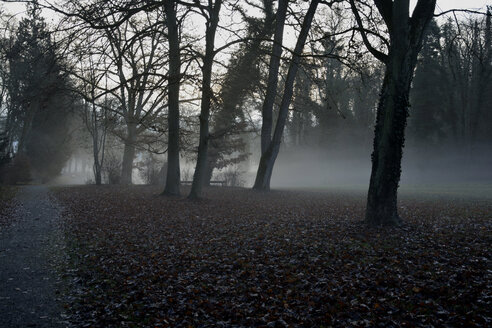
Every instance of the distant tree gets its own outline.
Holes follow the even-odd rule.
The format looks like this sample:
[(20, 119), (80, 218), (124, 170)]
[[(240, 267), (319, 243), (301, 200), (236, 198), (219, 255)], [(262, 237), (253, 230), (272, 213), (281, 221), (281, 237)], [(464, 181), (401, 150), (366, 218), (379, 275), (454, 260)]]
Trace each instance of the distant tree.
[(85, 100), (82, 106), (83, 110), (81, 111), (83, 121), (92, 139), (93, 169), (96, 185), (102, 185), (102, 174), (106, 151), (106, 141), (108, 134), (113, 126), (114, 122), (114, 117), (111, 106), (115, 103), (114, 98), (110, 101), (106, 96), (103, 101), (98, 102), (93, 98), (95, 94), (92, 94), (91, 100)]
[(106, 142), (107, 136), (113, 127), (115, 120), (115, 112), (114, 103), (116, 103), (116, 99), (108, 97), (108, 85), (107, 64), (105, 63), (106, 57), (102, 55), (103, 51), (97, 52), (96, 49), (103, 49), (107, 45), (99, 43), (102, 38), (96, 33), (84, 33), (84, 37), (80, 37), (77, 42), (72, 41), (73, 48), (71, 51), (73, 65), (69, 71), (76, 83), (74, 90), (81, 97), (81, 102), (78, 113), (83, 122), (85, 129), (90, 134), (93, 159), (93, 169), (96, 186), (102, 184), (102, 173), (106, 150)]
[[(447, 88), (440, 88), (443, 97), (439, 107), (432, 109), (438, 113), (442, 110), (442, 116), (440, 116), (440, 127), (436, 129), (442, 128), (444, 141), (452, 143), (456, 146), (460, 147), (464, 146), (465, 131), (462, 124), (466, 112), (467, 104), (466, 96), (468, 92), (468, 85), (470, 66), (470, 59), (465, 48), (460, 45), (460, 34), (454, 20), (450, 18), (443, 24), (439, 25), (441, 41), (440, 42), (441, 49), (439, 51), (439, 75), (429, 78), (438, 85), (442, 84)], [(433, 102), (426, 97), (432, 97), (432, 94), (420, 94), (424, 99), (420, 100), (420, 104), (417, 102), (412, 114), (410, 123), (412, 127), (423, 122), (418, 122), (420, 117), (420, 111), (428, 111), (428, 108), (423, 108), (423, 102)], [(426, 70), (416, 70), (416, 93), (419, 93), (418, 89), (420, 84), (417, 79), (425, 79)], [(425, 54), (423, 51), (422, 61), (425, 61)], [(417, 74), (425, 76), (420, 77)], [(433, 85), (428, 88), (434, 88)], [(426, 88), (425, 84), (422, 88)]]
[(381, 71), (378, 65), (369, 65), (365, 69), (356, 76), (352, 76), (351, 85), (353, 92), (352, 96), (353, 102), (353, 110), (354, 118), (358, 127), (364, 136), (369, 132), (371, 132), (375, 119), (375, 109), (378, 97), (378, 85), (380, 85), (382, 80)]
[(412, 104), (410, 112), (408, 137), (414, 138), (420, 148), (430, 146), (442, 141), (443, 135), (443, 128), (441, 119), (446, 110), (446, 106), (443, 106), (443, 99), (448, 99), (446, 88), (442, 88), (445, 82), (443, 79), (441, 61), (440, 29), (434, 19), (429, 25), (425, 33), (422, 49), (420, 53), (418, 63), (416, 68), (412, 91), (410, 99)]
[(230, 165), (234, 165), (245, 160), (248, 155), (243, 134), (247, 126), (243, 106), (246, 100), (258, 87), (261, 77), (260, 66), (265, 54), (263, 47), (264, 40), (270, 38), (273, 31), (275, 16), (273, 9), (273, 0), (263, 0), (261, 9), (264, 16), (260, 18), (250, 17), (241, 9), (242, 16), (247, 25), (246, 41), (240, 45), (239, 49), (232, 57), (227, 67), (227, 71), (223, 79), (222, 85), (217, 97), (218, 103), (217, 108), (212, 114), (211, 121), (213, 128), (210, 138), (207, 173), (204, 185), (208, 185), (213, 173), (214, 169), (221, 169)]
[(481, 135), (484, 140), (492, 141), (492, 112), (488, 106), (489, 110), (487, 110), (487, 104), (492, 104), (492, 6), (487, 6), (487, 14), (485, 23), (484, 40), (484, 69), (485, 71), (484, 76), (486, 80), (485, 85), (485, 89), (483, 95), (484, 99), (483, 100), (482, 106), (484, 106), (484, 111), (485, 119), (481, 122), (487, 122), (482, 127), (482, 133)]
[(65, 72), (64, 65), (57, 55), (57, 46), (52, 40), (44, 20), (40, 15), (40, 8), (36, 1), (28, 5), (27, 17), (21, 20), (14, 36), (14, 41), (7, 53), (7, 57), (9, 68), (8, 85), (9, 101), (8, 121), (11, 126), (12, 137), (17, 143), (16, 156), (24, 156), (29, 160), (34, 176), (44, 182), (58, 175), (70, 154), (70, 136), (69, 123), (71, 116), (71, 107), (76, 98), (71, 91), (71, 82)]
[(8, 101), (8, 91), (9, 71), (7, 55), (11, 46), (10, 43), (12, 39), (11, 31), (12, 27), (8, 23), (4, 22), (2, 8), (0, 8), (1, 27), (4, 32), (0, 37), (0, 169), (6, 165), (10, 161), (12, 154), (12, 146), (11, 133), (10, 131), (11, 125), (8, 120), (10, 117), (9, 112), (10, 106), (7, 105)]
[(165, 175), (166, 171), (166, 163), (163, 164), (155, 155), (151, 153), (147, 153), (142, 162), (138, 165), (139, 174), (145, 183), (151, 185), (158, 185), (160, 186), (164, 184), (166, 177)]
[(310, 50), (303, 57), (298, 75), (295, 82), (292, 108), (287, 128), (292, 145), (297, 146), (323, 147), (332, 150), (336, 148), (353, 148), (353, 141), (357, 140), (357, 144), (362, 147), (365, 141), (374, 121), (374, 109), (377, 98), (377, 90), (375, 86), (378, 82), (380, 67), (374, 64), (373, 58), (354, 41), (354, 31), (348, 28), (351, 14), (346, 11), (343, 3), (333, 2), (329, 9), (325, 7), (319, 10), (319, 15), (312, 28), (312, 40), (309, 44)]
[[(83, 21), (92, 30), (104, 30), (113, 44), (120, 39), (120, 45), (113, 48), (114, 65), (117, 67), (113, 82), (118, 80), (120, 94), (125, 87), (125, 93), (129, 103), (121, 107), (123, 116), (127, 126), (126, 133), (119, 133), (126, 145), (124, 153), (122, 183), (129, 183), (132, 169), (132, 160), (135, 154), (135, 147), (140, 141), (147, 144), (152, 133), (145, 134), (144, 130), (159, 131), (158, 138), (163, 133), (167, 133), (167, 163), (166, 184), (163, 195), (179, 195), (180, 177), (180, 102), (180, 89), (186, 74), (182, 68), (183, 58), (182, 49), (191, 47), (183, 43), (183, 23), (190, 12), (196, 12), (190, 7), (197, 8), (199, 13), (203, 7), (199, 1), (154, 1), (136, 2), (132, 1), (112, 2), (94, 0), (84, 3), (73, 0), (66, 0), (63, 6), (49, 6), (53, 10), (68, 17)], [(166, 116), (167, 126), (161, 126), (162, 120), (161, 114), (165, 115), (165, 108), (169, 109)], [(131, 63), (130, 59), (137, 56), (140, 58)], [(158, 103), (163, 106), (153, 108)], [(124, 60), (118, 63), (118, 57)], [(139, 92), (143, 97), (134, 94)], [(156, 143), (162, 143), (161, 139)]]
[(332, 112), (328, 109), (323, 107), (321, 103), (317, 102), (313, 96), (316, 90), (315, 85), (317, 81), (313, 77), (317, 72), (320, 67), (308, 63), (304, 60), (301, 64), (302, 65), (297, 75), (294, 87), (291, 115), (286, 125), (287, 131), (288, 129), (292, 147), (304, 147), (308, 145), (313, 145), (310, 140), (312, 136), (314, 119), (320, 118), (317, 114)]
[(349, 81), (351, 71), (337, 58), (342, 56), (340, 49), (342, 48), (343, 40), (338, 40), (332, 36), (326, 36), (322, 41), (323, 54), (328, 56), (323, 61), (319, 69), (321, 75), (317, 82), (318, 92), (321, 106), (317, 107), (313, 107), (314, 113), (318, 119), (321, 137), (325, 146), (329, 145), (331, 147), (340, 142), (337, 136), (341, 127), (341, 121), (347, 119), (350, 112), (348, 106), (351, 95)]
[(487, 108), (490, 98), (490, 86), (492, 82), (492, 76), (490, 50), (490, 15), (484, 18), (478, 17), (470, 17), (460, 20), (450, 19), (440, 26), (432, 22), (425, 36), (423, 48), (420, 54), (413, 83), (412, 102), (409, 124), (409, 135), (422, 147), (452, 144), (460, 149), (471, 158), (473, 154), (474, 147), (489, 140), (487, 131), (490, 131), (490, 112)]
[(492, 43), (491, 9), (489, 6), (486, 18), (476, 18), (470, 21), (467, 35), (472, 39), (469, 41), (471, 60), (470, 85), (469, 106), (468, 124), (469, 136), (468, 144), (470, 157), (474, 157), (474, 146), (481, 142), (489, 142), (492, 115), (490, 113), (491, 88), (492, 82)]
[(165, 106), (164, 101), (168, 95), (165, 86), (167, 79), (162, 79), (166, 52), (162, 45), (164, 41), (163, 34), (158, 30), (156, 22), (161, 13), (152, 14), (147, 14), (142, 17), (132, 17), (117, 27), (105, 29), (105, 36), (110, 46), (108, 55), (111, 59), (114, 70), (110, 71), (110, 77), (118, 81), (118, 88), (112, 93), (120, 102), (119, 112), (124, 122), (126, 129), (118, 134), (122, 139), (125, 145), (122, 162), (121, 184), (132, 184), (133, 163), (138, 142), (138, 138), (161, 112)]

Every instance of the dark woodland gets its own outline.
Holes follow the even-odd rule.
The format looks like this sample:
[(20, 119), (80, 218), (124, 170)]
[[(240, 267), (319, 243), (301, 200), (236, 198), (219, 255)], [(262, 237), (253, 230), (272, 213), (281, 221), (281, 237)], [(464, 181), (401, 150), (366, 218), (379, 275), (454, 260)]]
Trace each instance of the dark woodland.
[(492, 222), (492, 7), (442, 9), (443, 1), (429, 0), (160, 0), (140, 1), (115, 0), (0, 1), (0, 327), (487, 327), (492, 325), (492, 275), (490, 253)]

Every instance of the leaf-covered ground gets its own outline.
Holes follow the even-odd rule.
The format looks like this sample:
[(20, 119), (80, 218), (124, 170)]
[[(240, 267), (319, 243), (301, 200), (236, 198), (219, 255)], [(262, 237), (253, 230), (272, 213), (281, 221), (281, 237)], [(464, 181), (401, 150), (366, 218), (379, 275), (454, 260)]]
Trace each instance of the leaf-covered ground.
[(401, 197), (400, 213), (406, 224), (399, 228), (368, 229), (363, 223), (364, 194), (279, 191), (260, 193), (245, 189), (213, 188), (206, 190), (204, 200), (192, 203), (183, 198), (165, 198), (158, 195), (160, 190), (149, 187), (108, 187), (82, 186), (55, 189), (54, 194), (64, 204), (66, 211), (64, 227), (71, 250), (65, 273), (73, 289), (65, 307), (71, 308), (74, 323), (81, 326), (247, 327), (404, 326), (491, 326), (492, 271), (490, 255), (492, 202), (488, 200), (430, 199)]

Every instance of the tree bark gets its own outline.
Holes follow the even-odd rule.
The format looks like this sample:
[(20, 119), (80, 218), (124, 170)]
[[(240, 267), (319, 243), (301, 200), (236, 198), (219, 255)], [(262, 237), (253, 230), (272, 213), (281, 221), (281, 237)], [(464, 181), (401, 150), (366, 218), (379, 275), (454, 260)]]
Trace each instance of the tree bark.
[(279, 3), (276, 16), (276, 23), (274, 35), (274, 40), (269, 65), (269, 72), (266, 93), (262, 108), (261, 148), (261, 152), (262, 156), (266, 152), (271, 140), (271, 136), (273, 124), (273, 108), (277, 92), (278, 79), (278, 75), (282, 50), (283, 34), (288, 4), (288, 0), (279, 0)]
[(435, 0), (428, 1), (419, 0), (411, 18), (409, 18), (409, 0), (403, 0), (398, 2), (387, 2), (377, 1), (379, 4), (378, 8), (383, 15), (390, 32), (390, 49), (385, 63), (386, 65), (385, 75), (379, 101), (375, 128), (374, 149), (372, 155), (372, 169), (368, 194), (365, 221), (371, 225), (396, 225), (401, 222), (397, 208), (397, 192), (401, 174), (401, 162), (404, 144), (404, 135), (408, 114), (410, 86), (417, 61), (417, 56), (422, 46), (424, 31), (431, 19), (435, 8)]
[(102, 184), (102, 177), (101, 168), (98, 164), (94, 163), (94, 168), (95, 184), (99, 186), (100, 185)]
[(408, 112), (408, 96), (401, 89), (393, 78), (391, 72), (386, 72), (378, 106), (372, 157), (372, 170), (367, 201), (366, 216), (366, 221), (371, 224), (376, 225), (392, 225), (399, 224), (400, 220), (397, 209), (397, 191), (401, 173), (401, 162), (404, 143), (404, 133)]
[(297, 41), (289, 68), (284, 88), (284, 91), (281, 103), (273, 137), (267, 148), (261, 157), (253, 189), (260, 190), (270, 190), (270, 183), (274, 165), (279, 152), (283, 132), (288, 115), (288, 110), (291, 102), (293, 91), (293, 86), (298, 69), (302, 51), (315, 13), (320, 0), (312, 0), (303, 21), (300, 33)]
[(206, 44), (205, 55), (203, 59), (202, 74), (202, 88), (201, 109), (199, 118), (200, 126), (198, 153), (197, 161), (190, 193), (188, 196), (189, 199), (198, 199), (201, 195), (206, 174), (209, 137), (209, 121), (212, 95), (211, 84), (211, 80), (214, 56), (215, 38), (216, 30), (218, 25), (220, 8), (223, 0), (216, 0), (214, 5), (209, 7), (209, 18), (207, 22), (206, 37)]
[(164, 4), (168, 27), (169, 59), (169, 74), (170, 76), (168, 88), (168, 126), (169, 130), (168, 139), (168, 162), (165, 188), (163, 194), (165, 195), (176, 196), (180, 195), (180, 169), (179, 146), (179, 122), (180, 118), (179, 105), (180, 77), (181, 59), (180, 57), (178, 28), (176, 18), (176, 5), (173, 0)]
[(121, 184), (128, 185), (132, 184), (132, 179), (133, 163), (135, 155), (136, 128), (136, 125), (133, 123), (128, 123), (127, 128), (127, 134), (124, 145), (124, 151), (122, 163)]
[[(91, 103), (90, 116), (89, 113), (88, 104), (86, 100), (85, 105), (85, 109), (86, 117), (85, 115), (86, 124), (92, 136), (93, 150), (93, 171), (96, 185), (102, 185), (102, 174), (101, 170), (102, 166), (102, 160), (100, 162), (100, 154), (101, 150), (99, 146), (99, 130), (98, 125), (97, 110), (96, 105), (94, 100), (95, 96), (94, 87), (92, 87), (91, 92)], [(102, 149), (104, 152), (104, 145), (101, 145)], [(105, 156), (103, 152), (102, 158)], [(89, 116), (91, 117), (89, 120)]]
[(93, 118), (93, 130), (94, 128), (92, 139), (93, 137), (93, 156), (94, 160), (93, 164), (93, 168), (95, 180), (95, 184), (97, 185), (101, 185), (102, 181), (101, 166), (99, 159), (100, 150), (99, 147), (99, 139), (97, 122), (95, 110), (95, 105), (96, 104), (92, 103)]

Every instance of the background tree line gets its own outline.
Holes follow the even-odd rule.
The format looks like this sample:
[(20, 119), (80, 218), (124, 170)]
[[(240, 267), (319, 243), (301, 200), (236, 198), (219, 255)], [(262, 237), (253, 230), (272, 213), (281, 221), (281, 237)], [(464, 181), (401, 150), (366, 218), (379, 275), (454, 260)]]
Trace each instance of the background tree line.
[(490, 14), (457, 19), (433, 20), (435, 1), (419, 1), (412, 12), (407, 1), (324, 1), (250, 0), (242, 2), (222, 0), (208, 1), (148, 1), (141, 3), (130, 1), (68, 1), (48, 6), (60, 18), (57, 27), (48, 26), (41, 15), (43, 4), (29, 0), (27, 14), (18, 23), (4, 14), (1, 59), (1, 130), (2, 180), (12, 182), (34, 180), (45, 182), (58, 176), (68, 159), (81, 143), (92, 154), (94, 183), (132, 183), (135, 168), (140, 167), (147, 181), (164, 184), (164, 195), (179, 195), (183, 159), (196, 164), (189, 198), (200, 198), (202, 187), (209, 184), (219, 169), (235, 168), (253, 154), (260, 158), (254, 188), (268, 190), (279, 151), (292, 151), (307, 146), (320, 149), (351, 148), (354, 143), (368, 151), (376, 123), (373, 156), (373, 168), (368, 204), (374, 211), (366, 219), (379, 222), (397, 222), (396, 193), (400, 177), (402, 152), (408, 113), (407, 142), (423, 150), (450, 144), (465, 153), (472, 160), (490, 149), (491, 34)]

